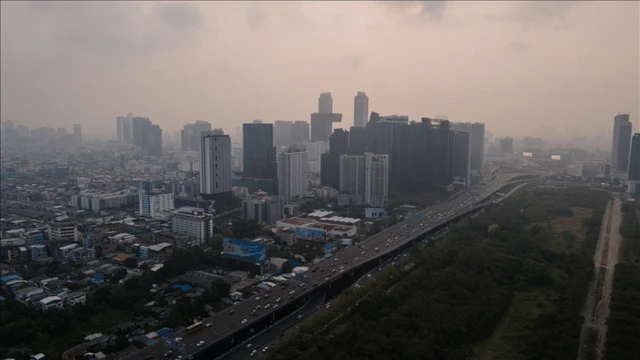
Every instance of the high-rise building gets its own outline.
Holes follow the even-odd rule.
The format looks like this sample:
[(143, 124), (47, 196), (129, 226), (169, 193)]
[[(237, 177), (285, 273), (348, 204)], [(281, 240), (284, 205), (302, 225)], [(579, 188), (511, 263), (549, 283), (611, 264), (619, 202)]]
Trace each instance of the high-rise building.
[(278, 196), (268, 196), (264, 191), (258, 191), (255, 195), (242, 201), (241, 210), (241, 220), (248, 221), (254, 220), (269, 225), (275, 225), (277, 221), (281, 220), (283, 217), (283, 208), (284, 206), (282, 198)]
[(321, 155), (321, 185), (331, 187), (335, 189), (340, 189), (340, 156), (347, 153), (349, 139), (348, 132), (342, 129), (336, 129), (330, 137), (330, 141), (329, 152)]
[(124, 142), (128, 144), (132, 144), (132, 134), (133, 130), (132, 125), (133, 114), (130, 113), (126, 116), (117, 116), (117, 141)]
[(485, 127), (483, 123), (454, 123), (456, 122), (450, 124), (452, 130), (460, 132), (466, 132), (471, 135), (470, 142), (471, 154), (470, 167), (472, 171), (478, 175), (480, 175), (482, 171), (484, 162), (484, 149)]
[(243, 154), (244, 176), (246, 178), (270, 179), (275, 181), (277, 178), (277, 169), (276, 150), (273, 144), (273, 125), (254, 121), (253, 123), (247, 123), (243, 124)]
[(231, 147), (231, 139), (228, 135), (224, 135), (223, 130), (214, 130), (201, 132), (201, 139), (200, 184), (200, 193), (203, 198), (207, 200), (225, 201), (230, 199), (232, 195), (232, 176)]
[(205, 213), (202, 209), (193, 207), (182, 207), (171, 212), (171, 231), (178, 234), (187, 235), (196, 238), (201, 246), (208, 243), (214, 233), (213, 215)]
[(291, 121), (276, 120), (274, 123), (274, 145), (277, 148), (285, 146), (291, 146), (293, 143), (293, 122)]
[(455, 132), (454, 136), (453, 165), (452, 174), (454, 178), (457, 178), (458, 182), (468, 186), (470, 182), (469, 176), (470, 178), (470, 140), (471, 134), (464, 132)]
[(328, 114), (333, 113), (333, 102), (332, 97), (330, 92), (320, 94), (318, 102), (318, 113), (323, 114)]
[(364, 128), (367, 123), (369, 103), (369, 99), (367, 95), (363, 92), (357, 92), (357, 94), (354, 98), (354, 127)]
[(310, 129), (309, 122), (305, 121), (294, 121), (292, 125), (292, 144), (301, 144), (309, 141)]
[(81, 125), (79, 124), (74, 124), (73, 127), (73, 135), (74, 141), (78, 144), (82, 143), (82, 136)]
[(147, 156), (162, 156), (162, 130), (157, 124), (153, 125), (149, 118), (139, 117), (133, 117), (131, 122), (132, 126), (132, 144), (140, 148)]
[(640, 194), (640, 132), (633, 135), (631, 143), (630, 159), (629, 164), (628, 177), (629, 183), (628, 188), (628, 192), (632, 194)]
[(364, 155), (366, 148), (365, 127), (351, 127), (349, 133), (349, 141), (347, 154), (352, 155)]
[(365, 194), (366, 175), (365, 168), (365, 157), (357, 155), (340, 155), (340, 169), (339, 169), (340, 185), (339, 189), (341, 193), (349, 194), (353, 203), (360, 204), (364, 202)]
[(283, 202), (301, 198), (306, 197), (308, 186), (308, 170), (307, 155), (306, 151), (294, 149), (290, 149), (285, 152), (279, 154), (279, 159), (278, 163), (279, 169), (278, 175), (279, 187), (279, 195), (283, 198)]
[(632, 132), (632, 124), (629, 120), (629, 114), (620, 114), (615, 116), (614, 121), (612, 153), (612, 170), (622, 173), (626, 173), (628, 171), (631, 140)]
[(181, 133), (181, 147), (182, 151), (201, 151), (201, 136), (203, 132), (211, 131), (211, 124), (208, 122), (199, 120), (192, 124), (185, 124)]
[(502, 156), (508, 156), (513, 154), (513, 138), (510, 137), (507, 137), (499, 139), (499, 142), (500, 152)]
[(333, 122), (342, 122), (342, 114), (326, 113), (311, 113), (311, 136), (310, 141), (328, 141), (332, 133), (333, 127)]
[(316, 142), (309, 142), (305, 144), (299, 145), (293, 145), (296, 146), (304, 147), (306, 148), (308, 167), (309, 165), (309, 172), (315, 174), (321, 174), (321, 165), (322, 167), (321, 157), (326, 153), (328, 153), (330, 145), (329, 142), (322, 142), (318, 141)]
[(388, 199), (389, 177), (389, 157), (385, 154), (375, 154), (368, 152), (364, 153), (365, 178), (364, 203), (374, 207), (383, 207), (387, 205)]

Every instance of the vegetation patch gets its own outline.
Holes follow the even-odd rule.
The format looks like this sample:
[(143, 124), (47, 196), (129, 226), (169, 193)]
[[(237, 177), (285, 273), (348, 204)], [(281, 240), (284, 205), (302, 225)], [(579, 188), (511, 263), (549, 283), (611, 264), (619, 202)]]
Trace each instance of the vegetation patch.
[[(582, 319), (579, 314), (584, 294), (593, 276), (592, 259), (598, 237), (604, 206), (610, 198), (609, 193), (584, 189), (534, 189), (489, 207), (487, 212), (453, 228), (449, 235), (432, 246), (428, 246), (413, 260), (420, 266), (410, 277), (403, 277), (389, 293), (381, 288), (368, 294), (360, 302), (343, 305), (354, 311), (333, 311), (324, 313), (323, 317), (333, 318), (340, 330), (339, 336), (327, 337), (322, 325), (314, 318), (304, 324), (273, 349), (270, 359), (445, 359), (449, 360), (490, 359), (571, 359), (576, 357)], [(580, 229), (575, 225), (564, 225), (559, 235), (551, 226), (526, 227), (531, 223), (550, 224), (557, 219), (571, 217), (570, 224), (579, 223)], [(557, 236), (572, 235), (572, 243), (581, 244), (570, 251), (558, 251)], [(593, 209), (590, 216), (583, 209)]]
[(605, 347), (605, 359), (610, 360), (634, 360), (640, 358), (640, 343), (638, 339), (640, 332), (640, 312), (638, 307), (640, 303), (640, 228), (638, 224), (637, 209), (634, 204), (628, 203), (623, 206), (623, 219), (620, 229), (620, 233), (623, 238), (620, 250), (619, 262), (615, 268), (612, 294), (611, 295), (610, 312), (607, 322), (607, 339)]

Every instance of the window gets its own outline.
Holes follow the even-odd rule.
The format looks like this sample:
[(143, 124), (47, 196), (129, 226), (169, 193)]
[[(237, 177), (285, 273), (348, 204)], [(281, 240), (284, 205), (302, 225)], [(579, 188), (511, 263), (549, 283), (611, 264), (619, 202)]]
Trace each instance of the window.
[(214, 160), (217, 161), (217, 156), (216, 157), (215, 155)]
[(214, 146), (214, 151), (217, 151), (217, 146)]
[[(215, 169), (219, 168), (218, 167), (218, 164), (215, 164)], [(216, 175), (217, 175), (217, 174), (216, 173)]]
[(218, 182), (216, 182), (215, 185), (216, 188), (220, 187), (218, 186)]

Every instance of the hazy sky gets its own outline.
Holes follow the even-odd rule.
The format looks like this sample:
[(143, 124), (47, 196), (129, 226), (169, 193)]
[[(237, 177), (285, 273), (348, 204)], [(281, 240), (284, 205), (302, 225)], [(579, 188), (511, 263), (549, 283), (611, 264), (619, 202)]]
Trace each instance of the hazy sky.
[(445, 113), (452, 121), (481, 121), (496, 135), (518, 135), (549, 124), (559, 129), (576, 128), (586, 133), (609, 129), (617, 112), (631, 112), (633, 124), (638, 124), (640, 71), (639, 58), (639, 2), (467, 2), (459, 1), (396, 3), (374, 2), (175, 2), (1, 2), (1, 118), (32, 126), (70, 127), (74, 123), (81, 123), (85, 132), (115, 134), (115, 117), (129, 112), (150, 118), (168, 132), (182, 128), (185, 123), (203, 119), (229, 132), (242, 123), (257, 119), (269, 122), (276, 120), (309, 120), (309, 113), (316, 111), (319, 93), (332, 92), (335, 112), (343, 112), (342, 128), (353, 125), (353, 99), (357, 91), (365, 91), (370, 99), (370, 110), (386, 115), (407, 114), (412, 119)]

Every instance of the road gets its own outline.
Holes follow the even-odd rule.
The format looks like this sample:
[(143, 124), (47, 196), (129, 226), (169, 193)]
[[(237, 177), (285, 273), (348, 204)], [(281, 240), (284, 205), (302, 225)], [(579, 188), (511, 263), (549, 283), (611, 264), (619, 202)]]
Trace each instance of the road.
[(266, 346), (270, 347), (274, 343), (280, 338), (280, 334), (282, 334), (294, 327), (304, 319), (308, 318), (312, 314), (322, 308), (324, 301), (324, 296), (315, 296), (300, 311), (295, 313), (264, 331), (244, 342), (228, 353), (216, 359), (219, 360), (241, 360), (252, 356), (251, 354), (255, 349), (256, 353), (254, 357), (259, 358), (264, 354), (262, 350)]
[[(350, 246), (332, 258), (322, 261), (311, 271), (305, 273), (308, 279), (307, 286), (290, 279), (288, 287), (282, 289), (280, 285), (273, 289), (274, 293), (269, 299), (259, 299), (251, 298), (234, 305), (235, 314), (231, 315), (226, 310), (202, 320), (206, 323), (212, 322), (212, 326), (191, 334), (185, 334), (183, 330), (171, 337), (182, 337), (187, 355), (192, 355), (200, 350), (196, 345), (200, 341), (205, 341), (203, 348), (222, 340), (240, 330), (250, 326), (253, 322), (273, 314), (273, 308), (264, 310), (264, 306), (280, 296), (280, 306), (312, 291), (316, 286), (333, 281), (352, 269), (360, 266), (383, 255), (394, 251), (434, 228), (443, 224), (470, 210), (476, 204), (481, 203), (512, 181), (532, 174), (524, 173), (498, 173), (485, 185), (479, 184), (459, 197), (451, 201), (438, 204), (421, 211), (417, 217), (411, 217), (372, 236), (357, 246)], [(140, 359), (164, 359), (165, 345), (160, 342), (120, 358), (133, 360)], [(263, 307), (255, 316), (249, 315), (259, 305)], [(242, 323), (245, 318), (247, 323)]]
[(583, 314), (585, 319), (580, 336), (580, 345), (578, 353), (578, 360), (603, 360), (607, 329), (606, 321), (609, 314), (610, 298), (613, 286), (614, 269), (617, 263), (621, 238), (619, 231), (622, 219), (621, 208), (621, 200), (616, 194), (614, 200), (607, 206), (601, 228), (600, 235), (594, 256), (594, 263), (595, 267), (594, 278), (585, 299)]

